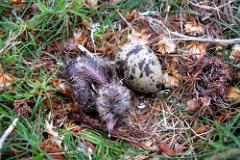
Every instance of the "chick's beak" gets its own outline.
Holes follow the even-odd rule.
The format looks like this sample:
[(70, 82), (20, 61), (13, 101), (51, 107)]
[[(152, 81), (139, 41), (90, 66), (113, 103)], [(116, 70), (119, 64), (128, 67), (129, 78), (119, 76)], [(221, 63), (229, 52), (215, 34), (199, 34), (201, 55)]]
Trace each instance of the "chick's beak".
[(108, 133), (108, 137), (111, 137), (111, 134), (117, 121), (117, 119), (115, 119), (115, 120), (111, 118), (112, 119), (110, 119), (106, 122), (107, 126)]

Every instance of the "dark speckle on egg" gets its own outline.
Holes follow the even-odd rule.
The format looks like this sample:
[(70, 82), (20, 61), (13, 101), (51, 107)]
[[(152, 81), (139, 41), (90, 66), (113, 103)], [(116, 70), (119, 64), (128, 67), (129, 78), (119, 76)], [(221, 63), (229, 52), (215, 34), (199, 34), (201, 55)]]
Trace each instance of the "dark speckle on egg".
[(139, 53), (139, 50), (140, 52), (143, 48), (142, 45), (136, 45), (132, 50), (128, 52), (126, 56), (128, 57), (132, 55), (133, 53), (135, 55)]
[(130, 75), (129, 80), (133, 80), (134, 78), (134, 76), (132, 75)]
[(144, 68), (144, 70), (146, 74), (146, 76), (148, 76), (152, 73), (154, 72), (149, 68), (149, 64), (146, 64)]
[(131, 70), (133, 75), (134, 74), (136, 73), (136, 69), (133, 67)]
[(155, 62), (152, 60), (150, 60), (152, 65), (155, 65)]
[(143, 66), (145, 62), (143, 59), (142, 61), (138, 63), (138, 65), (141, 71), (143, 68)]
[(149, 48), (148, 47), (148, 52), (151, 53), (153, 51)]

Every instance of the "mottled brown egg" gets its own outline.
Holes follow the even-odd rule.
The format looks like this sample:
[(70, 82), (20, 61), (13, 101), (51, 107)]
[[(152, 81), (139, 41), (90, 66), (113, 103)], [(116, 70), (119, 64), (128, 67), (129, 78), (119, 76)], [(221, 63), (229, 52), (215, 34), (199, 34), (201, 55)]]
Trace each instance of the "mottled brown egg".
[(140, 40), (138, 41), (134, 40), (129, 42), (124, 45), (118, 53), (116, 57), (116, 61), (117, 67), (119, 71), (123, 78), (124, 83), (130, 88), (138, 92), (147, 94), (150, 93), (154, 93), (158, 91), (161, 87), (161, 79), (163, 75), (161, 65), (157, 57), (151, 49), (141, 41)]

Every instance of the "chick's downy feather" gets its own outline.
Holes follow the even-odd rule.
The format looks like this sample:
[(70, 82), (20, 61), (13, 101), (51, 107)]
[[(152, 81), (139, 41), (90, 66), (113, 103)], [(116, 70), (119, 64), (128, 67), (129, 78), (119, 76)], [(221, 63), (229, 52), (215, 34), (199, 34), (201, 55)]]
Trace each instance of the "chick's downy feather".
[(119, 81), (116, 75), (115, 69), (111, 61), (106, 59), (94, 58), (85, 56), (81, 56), (71, 62), (67, 65), (66, 69), (69, 77), (69, 81), (73, 89), (75, 98), (80, 105), (83, 106), (84, 110), (88, 110), (90, 108), (97, 110), (101, 119), (106, 122), (109, 133), (112, 131), (117, 121), (121, 121), (122, 118), (124, 118), (130, 106), (130, 99), (131, 95), (129, 89), (123, 86)]

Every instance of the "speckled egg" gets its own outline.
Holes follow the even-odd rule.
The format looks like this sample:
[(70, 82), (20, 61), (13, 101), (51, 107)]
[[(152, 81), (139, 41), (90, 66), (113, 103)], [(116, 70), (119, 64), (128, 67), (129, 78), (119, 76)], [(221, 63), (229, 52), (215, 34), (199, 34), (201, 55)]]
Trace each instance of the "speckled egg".
[(161, 79), (163, 75), (161, 65), (157, 57), (151, 49), (141, 41), (130, 41), (124, 45), (118, 53), (116, 57), (116, 63), (120, 74), (123, 78), (124, 83), (130, 88), (138, 92), (146, 94), (150, 93), (154, 93), (158, 91), (161, 87)]

